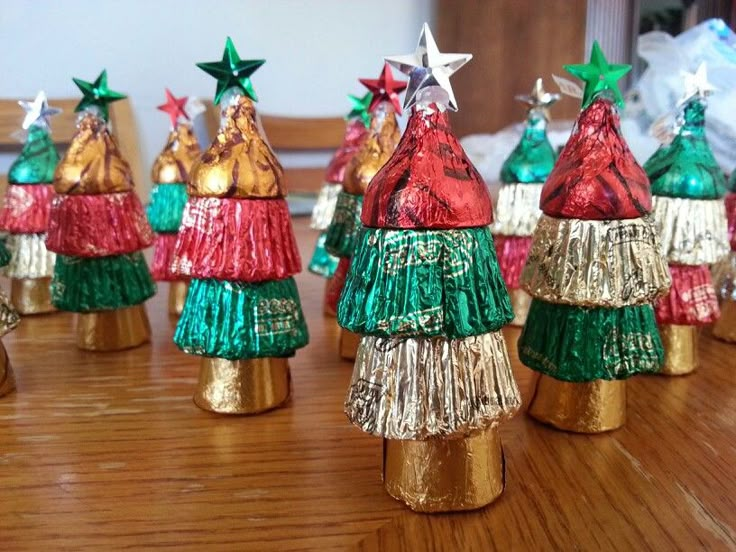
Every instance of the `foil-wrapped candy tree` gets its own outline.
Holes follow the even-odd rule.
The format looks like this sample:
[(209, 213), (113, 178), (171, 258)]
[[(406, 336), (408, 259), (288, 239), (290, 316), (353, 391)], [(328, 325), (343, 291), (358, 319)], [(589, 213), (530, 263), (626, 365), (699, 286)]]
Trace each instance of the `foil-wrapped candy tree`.
[(288, 358), (309, 341), (294, 275), (301, 271), (301, 262), (287, 205), (283, 169), (261, 132), (254, 105), (256, 97), (249, 77), (265, 60), (241, 60), (228, 37), (222, 60), (197, 65), (218, 80), (215, 102), (220, 104), (222, 112), (221, 127), (211, 144), (194, 164), (190, 172), (187, 201), (175, 249), (172, 270), (174, 274), (191, 279), (189, 291), (174, 336), (175, 344), (185, 352), (201, 357), (199, 382), (193, 399), (200, 408), (224, 414), (253, 414), (278, 407), (288, 400), (291, 390)]
[(716, 287), (716, 293), (720, 301), (721, 315), (713, 328), (713, 335), (720, 339), (731, 342), (736, 342), (736, 170), (731, 175), (728, 184), (729, 190), (725, 198), (725, 202), (728, 225), (728, 233), (731, 251), (729, 255), (718, 264), (713, 276)]
[(27, 132), (25, 143), (20, 154), (10, 167), (8, 174), (8, 186), (0, 213), (0, 231), (8, 232), (7, 246), (12, 256), (3, 272), (11, 281), (11, 300), (20, 314), (26, 315), (52, 312), (54, 308), (51, 302), (50, 285), (56, 256), (45, 247), (45, 236), (48, 228), (50, 207), (53, 196), (53, 175), (60, 158), (51, 138), (48, 119), (60, 111), (48, 105), (45, 93), (40, 91), (33, 102), (19, 101), (26, 113), (22, 126)]
[(543, 187), (540, 206), (543, 213), (534, 232), (530, 254), (522, 275), (522, 286), (533, 298), (518, 346), (520, 361), (540, 374), (529, 409), (530, 416), (559, 429), (586, 434), (616, 429), (626, 422), (626, 379), (640, 373), (658, 373), (663, 362), (663, 352), (651, 303), (669, 290), (669, 276), (650, 213), (651, 199), (648, 178), (633, 156), (621, 134), (617, 106), (624, 104), (617, 82), (631, 66), (608, 64), (596, 41), (588, 64), (565, 66), (569, 72), (585, 81), (582, 109), (572, 134)]
[[(13, 305), (4, 292), (0, 289), (0, 337), (4, 336), (15, 328), (20, 323), (20, 317)], [(4, 396), (12, 392), (15, 388), (15, 381), (9, 357), (4, 345), (0, 341), (0, 397)], [(11, 253), (6, 247), (4, 243), (0, 241), (0, 267), (5, 267), (11, 260)]]
[(151, 269), (154, 280), (169, 282), (168, 310), (170, 314), (181, 315), (188, 288), (188, 279), (177, 276), (171, 271), (174, 249), (183, 212), (187, 199), (187, 183), (192, 165), (200, 154), (200, 148), (191, 126), (189, 116), (185, 109), (188, 97), (176, 98), (167, 88), (166, 93), (167, 102), (157, 107), (169, 115), (171, 122), (171, 128), (165, 146), (154, 162), (151, 176), (153, 183), (150, 203), (147, 208), (147, 216), (155, 235), (153, 261)]
[(447, 110), (456, 108), (448, 77), (470, 59), (470, 54), (440, 54), (425, 23), (416, 53), (386, 59), (411, 77), (404, 107), (413, 108), (406, 130), (394, 154), (372, 180), (365, 195), (355, 253), (338, 307), (338, 321), (343, 327), (362, 336), (345, 407), (349, 420), (361, 429), (384, 439), (383, 479), (387, 492), (416, 511), (433, 512), (478, 509), (495, 500), (504, 489), (504, 464), (497, 424), (514, 415), (521, 403), (500, 329), (514, 317), (500, 271), (490, 230), (492, 207), (488, 189), (451, 130)]
[(76, 132), (66, 153), (56, 168), (54, 179), (55, 197), (52, 204), (47, 239), (47, 249), (58, 253), (52, 283), (52, 302), (58, 309), (79, 313), (77, 325), (77, 346), (83, 349), (112, 351), (134, 347), (149, 341), (150, 327), (143, 303), (155, 293), (155, 287), (141, 250), (151, 245), (154, 237), (134, 185), (132, 172), (108, 126), (108, 104), (126, 97), (107, 88), (107, 72), (103, 71), (94, 82), (73, 79), (84, 95), (76, 109), (80, 114)]
[(692, 372), (698, 365), (697, 344), (698, 328), (716, 321), (720, 313), (709, 266), (727, 256), (729, 252), (725, 209), (723, 198), (726, 192), (726, 180), (707, 142), (705, 132), (705, 116), (706, 98), (713, 89), (708, 82), (705, 65), (701, 65), (695, 74), (685, 74), (685, 95), (680, 103), (676, 132), (671, 142), (660, 147), (644, 165), (651, 181), (654, 198), (654, 215), (672, 277), (672, 287), (669, 294), (656, 303), (656, 313), (665, 350), (665, 363), (662, 374), (680, 375)]

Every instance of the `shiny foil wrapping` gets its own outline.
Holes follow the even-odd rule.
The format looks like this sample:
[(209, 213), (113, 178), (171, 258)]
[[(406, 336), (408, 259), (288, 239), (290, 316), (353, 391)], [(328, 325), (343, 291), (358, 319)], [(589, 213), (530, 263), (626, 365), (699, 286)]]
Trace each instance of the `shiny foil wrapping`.
[(29, 128), (27, 137), (21, 153), (12, 164), (8, 171), (8, 183), (13, 184), (30, 184), (49, 183), (53, 182), (54, 171), (59, 161), (59, 156), (48, 129), (41, 125), (34, 125)]
[(76, 346), (83, 350), (106, 352), (123, 350), (133, 348), (148, 342), (151, 334), (150, 326), (144, 305), (135, 305), (130, 307), (112, 310), (79, 314), (77, 320)]
[(481, 508), (491, 503), (501, 495), (505, 487), (505, 461), (498, 428), (493, 427), (466, 437), (455, 439), (407, 440), (384, 440), (383, 479), (385, 488), (389, 495), (405, 504), (414, 511), (428, 513), (463, 511)]
[(172, 281), (169, 283), (168, 306), (168, 312), (172, 315), (179, 316), (182, 314), (185, 304), (189, 286), (189, 281)]
[(53, 275), (56, 256), (53, 252), (48, 251), (45, 244), (45, 236), (41, 234), (10, 234), (6, 241), (6, 245), (11, 254), (11, 259), (9, 263), (1, 272), (9, 278), (26, 279), (47, 278)]
[(194, 164), (190, 173), (188, 192), (190, 196), (199, 197), (238, 198), (283, 198), (286, 192), (282, 166), (259, 130), (253, 102), (245, 95), (241, 95), (236, 105), (228, 107), (224, 116), (225, 122), (212, 143)]
[(454, 230), (428, 230), (422, 231), (363, 228), (358, 238), (358, 245), (338, 308), (338, 319), (341, 326), (358, 334), (388, 337), (443, 336), (454, 339), (496, 331), (513, 319), (509, 297), (499, 269), (492, 237), (489, 228), (485, 227)]
[(175, 344), (186, 353), (232, 360), (268, 357), (283, 357), (292, 355), (296, 349), (305, 346), (308, 341), (308, 333), (296, 285), (292, 277), (287, 279), (253, 284), (246, 283), (195, 279), (191, 281), (184, 310), (177, 326), (174, 338)]
[(0, 342), (0, 398), (10, 393), (15, 390), (15, 383), (14, 376), (10, 361), (6, 350), (3, 344)]
[(506, 285), (509, 290), (515, 290), (521, 288), (521, 275), (532, 246), (532, 237), (525, 237), (507, 236), (500, 235), (494, 237), (499, 266)]
[(187, 203), (188, 197), (186, 190), (186, 184), (182, 183), (167, 183), (154, 185), (151, 194), (151, 201), (146, 210), (147, 216), (150, 224), (154, 232), (167, 233), (176, 233), (180, 226), (183, 212)]
[(351, 263), (351, 259), (347, 257), (342, 257), (339, 261), (335, 272), (332, 277), (327, 282), (325, 292), (325, 311), (337, 314), (338, 305), (341, 294), (345, 284)]
[(730, 299), (721, 304), (721, 315), (719, 319), (715, 324), (713, 328), (713, 336), (726, 342), (736, 343), (736, 300)]
[(97, 258), (88, 258), (70, 257), (62, 255), (57, 256), (52, 284), (52, 299), (54, 306), (61, 310), (82, 313), (97, 311), (120, 309), (140, 304), (154, 295), (156, 289), (142, 253), (137, 252), (131, 254)]
[(151, 178), (153, 183), (182, 183), (187, 181), (193, 164), (201, 153), (199, 145), (190, 125), (186, 124), (177, 124), (175, 128), (170, 131), (167, 141), (162, 151), (156, 159), (152, 168)]
[(655, 196), (653, 214), (657, 230), (661, 240), (662, 252), (670, 263), (689, 265), (714, 264), (729, 253), (729, 249), (727, 223), (724, 202), (720, 200), (699, 200), (674, 198)]
[(291, 222), (288, 206), (285, 199), (246, 200), (242, 199), (191, 197), (185, 209), (179, 233), (171, 269), (173, 273), (183, 276), (202, 279), (211, 278), (234, 281), (255, 282), (287, 278), (301, 271), (301, 261)]
[(527, 184), (518, 183), (501, 185), (495, 211), (495, 220), (491, 226), (491, 232), (495, 235), (526, 237), (533, 235), (536, 225), (542, 213), (539, 207), (539, 203), (543, 184)]
[[(542, 108), (541, 113), (538, 107), (530, 107), (524, 130), (519, 142), (504, 162), (500, 174), (500, 181), (504, 183), (543, 183), (553, 168), (556, 160), (556, 153), (549, 140), (546, 133), (547, 119), (545, 115), (546, 107)], [(538, 200), (534, 207), (538, 209)]]
[[(360, 118), (347, 123), (346, 131), (341, 145), (335, 153), (330, 162), (326, 170), (325, 179), (326, 183), (334, 183), (341, 184), (344, 180), (347, 167), (349, 163), (357, 152), (368, 135), (368, 131)], [(325, 229), (323, 227), (315, 229)], [(328, 218), (327, 223), (330, 223)]]
[(48, 249), (62, 255), (80, 257), (101, 257), (132, 253), (151, 246), (154, 236), (136, 192), (84, 195), (57, 195), (52, 204), (46, 244)]
[(171, 271), (177, 237), (177, 235), (172, 233), (164, 233), (155, 235), (153, 257), (151, 268), (151, 275), (155, 281), (173, 281), (185, 279)]
[(719, 301), (728, 301), (726, 300), (736, 301), (736, 251), (732, 251), (729, 256), (713, 267), (712, 275), (717, 297)]
[(18, 312), (22, 316), (52, 312), (56, 310), (51, 301), (51, 292), (50, 290), (51, 280), (50, 276), (45, 278), (23, 279), (11, 279), (11, 301)]
[(463, 437), (495, 425), (513, 416), (520, 409), (521, 399), (513, 375), (503, 336), (499, 331), (452, 341), (442, 337), (398, 339), (392, 338), (362, 337), (349, 390), (345, 403), (345, 411), (350, 421), (367, 433), (390, 439), (418, 439)]
[(10, 263), (12, 257), (11, 253), (7, 247), (6, 242), (6, 238), (4, 239), (0, 239), (0, 267), (4, 267)]
[(19, 314), (7, 296), (4, 291), (0, 290), (0, 337), (4, 336), (15, 328), (20, 322), (20, 318)]
[(360, 217), (362, 206), (363, 197), (341, 191), (338, 196), (334, 215), (326, 232), (325, 248), (333, 255), (339, 257), (351, 257), (355, 251), (356, 243), (356, 238), (361, 227)]
[(59, 194), (83, 195), (92, 194), (108, 194), (132, 191), (134, 185), (132, 172), (128, 163), (123, 157), (116, 142), (104, 120), (88, 112), (78, 123), (76, 132), (66, 153), (57, 167), (54, 176), (54, 189)]
[(488, 225), (493, 221), (492, 202), (485, 182), (468, 158), (451, 129), (447, 113), (439, 110), (417, 110), (412, 112), (408, 125), (395, 152), (375, 176), (366, 190), (361, 219), (364, 225), (373, 227), (407, 229), (438, 229), (475, 227)]
[(312, 212), (310, 227), (317, 230), (326, 230), (329, 226), (333, 218), (338, 196), (342, 188), (342, 184), (336, 184), (326, 183), (320, 190), (317, 200)]
[(540, 375), (537, 379), (528, 412), (530, 416), (543, 423), (565, 431), (588, 434), (594, 434), (614, 430), (623, 426), (626, 421), (626, 381), (618, 380), (609, 381), (600, 379), (589, 382), (576, 383), (561, 381), (545, 375)]
[(528, 367), (559, 380), (581, 383), (602, 379), (608, 380), (625, 379), (636, 374), (659, 372), (664, 355), (652, 308), (649, 304), (612, 309), (602, 308), (589, 308), (549, 303), (534, 298), (531, 305), (527, 321), (518, 342), (520, 360)]
[(661, 324), (660, 331), (665, 353), (665, 360), (660, 375), (675, 376), (687, 375), (695, 371), (699, 365), (698, 342), (698, 330), (697, 326), (683, 325)]
[(511, 289), (509, 293), (514, 314), (514, 319), (509, 323), (513, 326), (523, 327), (525, 325), (531, 305), (532, 297), (524, 291), (520, 289)]
[(654, 307), (658, 324), (697, 325), (703, 325), (711, 323), (718, 319), (720, 312), (716, 295), (709, 269), (705, 266), (671, 265), (672, 285), (669, 293), (657, 301)]
[(51, 202), (54, 196), (53, 186), (45, 184), (30, 184), (24, 185), (14, 184), (8, 186), (0, 213), (0, 230), (18, 234), (45, 233), (48, 227)]
[(727, 195), (724, 202), (725, 204), (728, 227), (728, 234), (732, 250), (736, 250), (736, 193), (732, 192)]
[(331, 278), (338, 266), (339, 258), (332, 255), (325, 249), (326, 232), (320, 232), (312, 257), (308, 266), (309, 271), (317, 275), (327, 278)]
[(669, 290), (670, 280), (667, 265), (660, 253), (660, 244), (650, 217), (635, 219), (596, 221), (554, 218), (544, 215), (540, 219), (529, 256), (521, 278), (521, 286), (534, 297), (550, 302), (592, 307), (596, 306), (614, 308), (651, 302)]

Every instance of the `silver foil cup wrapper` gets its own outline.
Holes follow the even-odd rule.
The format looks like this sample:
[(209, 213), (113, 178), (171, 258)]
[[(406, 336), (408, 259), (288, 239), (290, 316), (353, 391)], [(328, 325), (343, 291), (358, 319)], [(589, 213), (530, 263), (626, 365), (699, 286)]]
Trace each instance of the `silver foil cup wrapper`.
[(712, 272), (714, 285), (719, 302), (724, 300), (736, 301), (736, 251), (732, 251), (728, 256), (713, 267)]
[(345, 406), (346, 414), (352, 423), (369, 433), (389, 439), (407, 439), (418, 440), (466, 436), (476, 431), (492, 427), (515, 414), (521, 406), (521, 399), (511, 368), (504, 340), (500, 331), (451, 341), (445, 337), (399, 339), (395, 338), (362, 337)]
[(534, 297), (549, 302), (595, 307), (617, 308), (651, 302), (668, 291), (671, 283), (668, 267), (660, 252), (660, 245), (650, 216), (634, 219), (602, 221), (554, 218), (543, 214), (534, 233), (532, 248), (521, 277), (521, 287)]
[(8, 265), (2, 269), (4, 275), (10, 278), (23, 279), (35, 279), (53, 277), (56, 254), (47, 250), (45, 244), (45, 234), (11, 234), (7, 239), (6, 243), (11, 255), (11, 259)]
[(492, 234), (511, 236), (529, 236), (533, 235), (536, 225), (542, 213), (539, 207), (541, 192), (543, 184), (504, 184), (500, 189), (497, 203), (494, 212), (494, 221), (491, 225)]
[(661, 240), (662, 252), (670, 263), (695, 266), (706, 264), (714, 264), (727, 255), (730, 251), (725, 206), (723, 199), (711, 200), (700, 200), (654, 196), (653, 201), (653, 214), (657, 230)]
[(321, 230), (326, 230), (332, 220), (334, 213), (338, 195), (342, 188), (342, 184), (333, 184), (325, 183), (320, 191), (317, 200), (312, 212), (311, 223), (310, 225), (312, 229)]

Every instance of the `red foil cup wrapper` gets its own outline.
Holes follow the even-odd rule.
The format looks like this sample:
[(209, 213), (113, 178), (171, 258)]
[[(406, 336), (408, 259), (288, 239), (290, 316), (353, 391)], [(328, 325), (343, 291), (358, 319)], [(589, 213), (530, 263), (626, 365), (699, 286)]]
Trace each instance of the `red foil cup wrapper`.
[(184, 279), (177, 275), (171, 270), (177, 238), (177, 234), (173, 233), (164, 233), (155, 235), (153, 258), (151, 269), (152, 278), (156, 281), (178, 281)]
[(394, 154), (372, 180), (365, 193), (361, 219), (364, 225), (371, 227), (403, 229), (443, 229), (488, 226), (493, 220), (491, 199), (486, 184), (465, 153), (450, 127), (447, 112), (415, 110), (410, 117), (407, 128)]
[(125, 254), (141, 250), (151, 245), (153, 241), (153, 234), (140, 200), (135, 192), (128, 192), (87, 195), (57, 195), (52, 202), (46, 245), (48, 249), (59, 254), (80, 257), (100, 257)]
[(669, 293), (654, 304), (658, 324), (691, 325), (703, 325), (711, 323), (718, 319), (720, 313), (717, 299), (710, 272), (707, 266), (669, 265), (672, 278), (672, 285)]
[(332, 312), (337, 312), (337, 307), (342, 290), (343, 290), (351, 262), (351, 258), (340, 258), (338, 265), (334, 274), (327, 282), (325, 292), (325, 306)]
[(726, 212), (728, 223), (728, 234), (732, 250), (736, 250), (736, 193), (730, 193), (725, 197)]
[(233, 281), (254, 282), (284, 279), (301, 272), (301, 262), (286, 200), (282, 198), (274, 199), (254, 199), (190, 197), (184, 212), (172, 264), (172, 272), (180, 276), (203, 279), (210, 278)]
[(329, 183), (342, 183), (345, 176), (346, 167), (357, 151), (367, 135), (367, 130), (361, 119), (356, 119), (348, 124), (342, 144), (335, 153), (326, 170), (325, 181)]
[(520, 278), (532, 245), (532, 237), (502, 236), (495, 236), (494, 239), (499, 266), (504, 280), (508, 289), (520, 289)]
[(51, 203), (54, 196), (54, 189), (52, 184), (34, 184), (30, 185), (12, 184), (8, 186), (0, 213), (0, 230), (16, 234), (46, 233), (48, 226)]
[(636, 161), (621, 133), (619, 117), (612, 103), (606, 99), (598, 99), (580, 113), (572, 134), (543, 187), (540, 206), (545, 214), (558, 218), (571, 218), (587, 220), (606, 220), (638, 218), (650, 212), (652, 208), (649, 180), (643, 169)]

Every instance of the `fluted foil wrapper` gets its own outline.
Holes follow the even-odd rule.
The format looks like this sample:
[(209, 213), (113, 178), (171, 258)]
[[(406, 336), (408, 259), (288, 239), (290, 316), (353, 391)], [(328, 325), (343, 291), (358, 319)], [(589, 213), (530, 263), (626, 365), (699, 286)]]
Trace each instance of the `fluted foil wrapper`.
[(164, 233), (162, 234), (157, 234), (154, 241), (154, 247), (153, 258), (151, 266), (151, 275), (155, 281), (171, 281), (184, 280), (188, 278), (176, 274), (171, 270), (175, 247), (177, 239), (177, 234), (171, 233)]
[(715, 290), (711, 278), (711, 274), (706, 266), (671, 265), (670, 269), (672, 277), (672, 286), (668, 294), (658, 300), (655, 304), (655, 311), (658, 324), (695, 325), (703, 325), (711, 323), (718, 319), (720, 313)]
[(349, 271), (351, 259), (347, 257), (343, 257), (339, 261), (334, 274), (327, 282), (325, 292), (325, 310), (332, 313), (336, 316), (339, 300)]
[(54, 192), (53, 185), (47, 184), (14, 184), (8, 186), (0, 212), (0, 230), (15, 233), (45, 233), (48, 227), (50, 207)]
[(405, 339), (364, 337), (361, 341), (345, 406), (346, 413), (351, 422), (366, 432), (389, 439), (416, 439), (459, 437), (493, 426), (515, 414), (521, 406), (520, 394), (514, 379), (504, 341), (501, 332), (494, 332), (452, 341), (442, 337)]
[(662, 252), (670, 263), (693, 265), (714, 264), (727, 255), (729, 251), (728, 232), (725, 206), (723, 200), (698, 200), (655, 196), (653, 202), (653, 214), (656, 226), (661, 242)]
[(338, 265), (339, 258), (330, 254), (325, 248), (326, 232), (321, 232), (319, 236), (308, 267), (309, 271), (317, 275), (327, 278), (332, 277)]
[(356, 238), (361, 227), (360, 217), (362, 208), (363, 196), (351, 194), (341, 191), (338, 196), (333, 217), (327, 229), (325, 245), (328, 252), (337, 257), (350, 257), (354, 254), (356, 245)]
[(500, 269), (507, 287), (510, 290), (518, 290), (521, 286), (521, 276), (529, 254), (532, 244), (532, 238), (525, 236), (521, 237), (515, 236), (506, 236), (500, 235), (494, 237), (498, 261)]
[(542, 214), (539, 205), (543, 184), (533, 184), (515, 183), (503, 185), (500, 189), (497, 203), (494, 210), (495, 220), (491, 225), (491, 230), (494, 235), (515, 236), (532, 236), (538, 221)]
[(736, 250), (736, 226), (736, 192), (730, 192), (725, 198), (725, 203), (728, 225), (728, 233), (731, 244), (732, 250)]
[(18, 313), (7, 296), (4, 291), (0, 290), (0, 337), (1, 337), (13, 330), (20, 323), (20, 317)]
[(660, 253), (660, 244), (650, 217), (605, 221), (562, 219), (542, 215), (538, 224), (530, 254), (521, 278), (521, 286), (533, 297), (550, 302), (582, 306), (616, 308), (647, 303), (666, 293), (671, 284), (667, 265)]
[(731, 300), (736, 302), (736, 251), (732, 251), (727, 258), (723, 260), (714, 267), (712, 272), (717, 298), (721, 301)]
[(47, 278), (53, 276), (56, 254), (48, 251), (45, 244), (45, 236), (41, 234), (12, 234), (6, 239), (6, 244), (11, 254), (11, 259), (8, 265), (1, 270), (8, 278), (27, 279)]
[(342, 188), (342, 184), (335, 184), (325, 183), (321, 189), (312, 212), (310, 227), (316, 230), (326, 230), (329, 226), (333, 218), (338, 196)]

